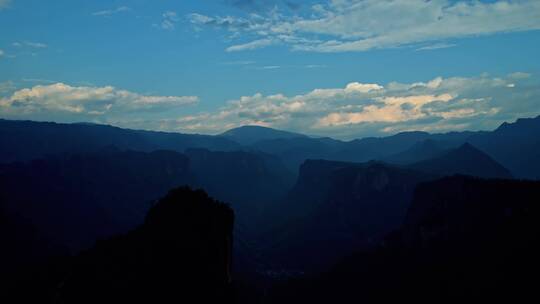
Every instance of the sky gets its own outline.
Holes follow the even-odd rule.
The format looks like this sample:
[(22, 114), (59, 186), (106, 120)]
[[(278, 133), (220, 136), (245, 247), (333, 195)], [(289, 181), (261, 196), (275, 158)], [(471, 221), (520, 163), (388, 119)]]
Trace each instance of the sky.
[(493, 129), (505, 121), (540, 115), (540, 0), (333, 0), (329, 1), (303, 0), (92, 0), (0, 0), (0, 118), (64, 122), (95, 122), (129, 128), (205, 134), (218, 134), (228, 129), (244, 125), (258, 125), (322, 136), (347, 139), (369, 136), (384, 136), (411, 130), (438, 132)]

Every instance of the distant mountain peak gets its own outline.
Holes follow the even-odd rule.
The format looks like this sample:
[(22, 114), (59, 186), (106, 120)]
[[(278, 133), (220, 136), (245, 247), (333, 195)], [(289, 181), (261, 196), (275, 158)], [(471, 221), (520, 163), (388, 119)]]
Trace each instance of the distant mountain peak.
[(264, 129), (277, 130), (273, 128), (256, 125), (245, 125), (235, 128), (227, 130), (229, 131), (224, 132), (224, 134), (228, 133), (232, 131), (244, 130), (251, 129)]
[(282, 139), (301, 138), (305, 138), (309, 137), (303, 134), (280, 130), (275, 129), (267, 127), (250, 125), (247, 125), (232, 129), (231, 129), (219, 135), (225, 137), (232, 140), (244, 145), (250, 145), (260, 141), (269, 140)]
[(483, 160), (488, 160), (491, 162), (496, 163), (494, 160), (485, 153), (476, 147), (471, 144), (467, 142), (465, 142), (465, 143), (455, 149), (451, 150), (446, 154), (448, 155), (459, 156), (464, 156), (470, 159), (473, 157), (478, 157), (482, 159)]
[(502, 129), (508, 127), (510, 124), (511, 126), (511, 124), (505, 121), (505, 122), (502, 123), (498, 128), (498, 129)]
[(467, 142), (456, 148), (448, 151), (440, 156), (430, 159), (418, 162), (411, 166), (414, 168), (444, 175), (462, 174), (480, 177), (491, 178), (510, 178), (512, 177), (509, 171), (485, 153), (479, 149)]

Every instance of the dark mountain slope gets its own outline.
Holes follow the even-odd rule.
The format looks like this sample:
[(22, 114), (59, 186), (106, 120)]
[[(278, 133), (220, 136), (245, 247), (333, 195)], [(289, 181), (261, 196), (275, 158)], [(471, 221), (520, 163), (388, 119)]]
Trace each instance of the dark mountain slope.
[[(30, 221), (16, 214), (8, 212), (0, 204), (0, 242), (1, 246), (0, 255), (0, 286), (6, 286), (13, 280), (18, 278), (18, 274), (22, 268), (31, 269), (53, 256), (63, 255), (67, 254), (67, 250), (61, 246), (55, 244), (44, 236)], [(2, 287), (0, 287), (1, 294)]]
[(450, 175), (459, 174), (490, 178), (511, 178), (512, 176), (510, 172), (491, 158), (486, 154), (471, 145), (467, 143), (458, 148), (450, 150), (440, 156), (410, 165), (412, 168), (441, 175)]
[(251, 145), (255, 143), (260, 141), (280, 139), (307, 138), (307, 136), (302, 134), (290, 132), (259, 126), (243, 126), (238, 128), (232, 129), (220, 134), (221, 137), (224, 137), (239, 143), (243, 145)]
[(268, 303), (390, 303), (394, 302), (443, 303), (537, 302), (539, 298), (534, 278), (540, 269), (538, 242), (540, 241), (540, 226), (537, 219), (540, 215), (540, 183), (534, 182), (499, 180), (485, 180), (461, 176), (456, 176), (418, 185), (413, 201), (401, 231), (388, 237), (385, 246), (376, 250), (355, 254), (343, 260), (331, 271), (312, 278), (289, 281), (276, 286), (268, 298)]
[(78, 155), (66, 157), (55, 157), (24, 163), (17, 163), (0, 166), (0, 206), (32, 223), (38, 231), (54, 242), (64, 245), (75, 251), (91, 246), (96, 239), (109, 236), (116, 233), (123, 233), (141, 223), (152, 202), (172, 188), (181, 185), (192, 184), (194, 179), (189, 169), (188, 158), (176, 152), (158, 151), (150, 153), (136, 152), (121, 152), (112, 150), (96, 154)]
[(179, 188), (172, 191), (151, 208), (143, 224), (127, 234), (99, 242), (95, 247), (74, 258), (57, 262), (54, 271), (38, 271), (36, 275), (28, 277), (11, 291), (18, 302), (35, 303), (164, 303), (178, 302), (205, 303), (232, 303), (231, 280), (231, 267), (232, 233), (234, 221), (234, 213), (229, 207), (208, 197), (204, 191), (193, 191), (188, 188)]

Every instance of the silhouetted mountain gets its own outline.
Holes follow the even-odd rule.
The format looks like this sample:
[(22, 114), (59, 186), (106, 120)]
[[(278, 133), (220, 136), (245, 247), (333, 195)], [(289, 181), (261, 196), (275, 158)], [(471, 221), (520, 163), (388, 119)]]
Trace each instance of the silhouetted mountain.
[(302, 163), (308, 159), (323, 159), (340, 161), (361, 162), (372, 160), (380, 160), (399, 163), (420, 161), (431, 154), (425, 151), (423, 157), (414, 159), (415, 145), (426, 140), (433, 140), (443, 149), (454, 149), (467, 142), (480, 149), (509, 170), (518, 178), (540, 178), (540, 140), (538, 129), (540, 129), (540, 117), (529, 119), (520, 119), (514, 123), (505, 123), (496, 130), (489, 132), (453, 132), (441, 134), (431, 134), (424, 132), (405, 132), (386, 137), (357, 139), (348, 142), (326, 138), (312, 138), (301, 134), (254, 126), (248, 126), (230, 130), (218, 136), (193, 135), (174, 133), (128, 130), (103, 125), (87, 124), (63, 124), (0, 120), (0, 145), (5, 148), (0, 151), (0, 162), (35, 159), (47, 155), (82, 153), (99, 151), (105, 147), (113, 146), (123, 150), (152, 151), (164, 149), (182, 152), (189, 148), (201, 148), (215, 151), (254, 150), (276, 155), (281, 158), (284, 164), (295, 174)]
[(127, 234), (99, 242), (95, 247), (71, 259), (65, 259), (57, 263), (54, 267), (38, 271), (32, 276), (26, 278), (10, 293), (19, 303), (168, 303), (174, 302), (209, 303), (233, 303), (233, 294), (231, 289), (232, 235), (234, 220), (234, 212), (229, 207), (208, 197), (204, 191), (193, 191), (188, 188), (178, 188), (173, 190), (151, 208), (143, 224)]
[(238, 128), (232, 129), (225, 132), (220, 135), (221, 136), (232, 140), (243, 145), (251, 145), (255, 143), (260, 141), (280, 139), (307, 138), (307, 136), (302, 134), (290, 132), (259, 126), (243, 126)]
[(498, 128), (491, 132), (484, 132), (473, 136), (467, 141), (489, 154), (495, 160), (510, 170), (515, 177), (519, 178), (536, 179), (540, 179), (540, 116), (533, 118), (527, 118), (519, 119), (514, 123), (504, 123)]
[(446, 303), (537, 302), (539, 298), (534, 278), (540, 269), (538, 243), (540, 239), (540, 225), (537, 220), (540, 215), (540, 182), (497, 180), (483, 180), (469, 177), (455, 176), (419, 185), (401, 232), (389, 235), (385, 246), (376, 250), (355, 254), (343, 260), (331, 271), (311, 278), (291, 280), (277, 284), (267, 299), (268, 303), (381, 303), (403, 302), (426, 303)]
[[(527, 178), (540, 179), (540, 163), (540, 117), (528, 119), (519, 119), (514, 123), (505, 123), (495, 131), (463, 132), (453, 132), (441, 134), (431, 134), (424, 132), (406, 132), (387, 137), (359, 139), (347, 142), (329, 139), (313, 138), (282, 138), (257, 142), (251, 146), (263, 152), (279, 155), (289, 167), (294, 169), (308, 159), (323, 159), (341, 161), (363, 162), (371, 160), (381, 160), (399, 163), (420, 161), (436, 155), (435, 151), (423, 151), (419, 158), (414, 158), (414, 146), (425, 140), (433, 140), (443, 149), (451, 149), (456, 148), (468, 142), (483, 151), (503, 166), (509, 169), (513, 176), (520, 178)], [(397, 155), (398, 159), (392, 159)]]
[[(249, 146), (254, 149), (277, 155), (292, 169), (298, 168), (306, 159), (321, 159), (352, 162), (364, 162), (372, 160), (391, 160), (392, 157), (413, 147), (420, 142), (428, 139), (433, 140), (440, 144), (443, 149), (455, 147), (462, 144), (473, 133), (469, 132), (440, 134), (431, 134), (424, 132), (404, 132), (392, 136), (377, 138), (373, 137), (354, 140), (348, 142), (327, 138), (285, 138), (260, 141)], [(421, 159), (414, 159), (417, 161)]]
[(385, 158), (384, 160), (391, 163), (400, 164), (404, 165), (413, 163), (429, 159), (434, 158), (443, 154), (447, 150), (442, 147), (440, 143), (432, 139), (428, 139), (415, 143), (411, 148), (399, 153), (390, 156)]
[(380, 138), (367, 138), (355, 140), (347, 142), (328, 138), (285, 138), (255, 142), (251, 147), (255, 149), (280, 156), (287, 165), (293, 169), (299, 167), (302, 163), (308, 159), (322, 159), (338, 161), (359, 162), (365, 162), (371, 160), (380, 160), (409, 148), (419, 141), (428, 138), (430, 134), (422, 132), (408, 132), (398, 134), (393, 136)]
[(16, 214), (28, 221), (41, 233), (53, 242), (66, 246), (75, 251), (91, 246), (96, 239), (109, 236), (113, 234), (126, 232), (141, 223), (152, 202), (172, 188), (180, 185), (193, 184), (194, 178), (189, 168), (189, 161), (187, 157), (176, 152), (158, 151), (150, 153), (136, 152), (120, 152), (113, 149), (105, 152), (64, 157), (55, 157), (23, 163), (0, 165), (0, 206), (12, 214)]
[[(513, 123), (503, 123), (500, 127), (493, 131), (487, 132), (455, 132), (443, 134), (432, 134), (428, 138), (436, 141), (443, 149), (455, 148), (465, 143), (469, 143), (476, 147), (488, 155), (494, 160), (509, 170), (513, 176), (517, 178), (540, 179), (540, 116), (535, 118), (529, 118), (519, 119)], [(414, 159), (414, 151), (404, 152), (406, 160), (409, 153)], [(396, 161), (396, 159), (388, 158), (387, 161)], [(423, 159), (417, 159), (413, 161), (420, 161)], [(422, 151), (418, 151), (421, 156)]]
[(490, 178), (511, 178), (512, 176), (510, 172), (505, 168), (492, 159), (486, 154), (471, 145), (467, 143), (458, 148), (450, 150), (440, 156), (410, 165), (413, 168), (441, 175), (452, 175), (459, 174)]
[(355, 250), (376, 246), (388, 232), (399, 227), (404, 217), (415, 187), (418, 183), (431, 179), (432, 175), (408, 169), (395, 167), (376, 162), (360, 164), (325, 161), (307, 161), (302, 165), (298, 182), (282, 205), (278, 205), (279, 210), (287, 210), (281, 214), (285, 223), (268, 234), (269, 253), (281, 267), (311, 271), (329, 266), (339, 258)]
[(111, 146), (121, 150), (149, 151), (162, 150), (171, 150), (181, 152), (188, 148), (204, 148), (212, 150), (230, 150), (238, 148), (238, 144), (222, 137), (201, 135), (131, 130), (104, 125), (90, 124), (62, 124), (46, 122), (0, 120), (0, 164), (15, 161), (25, 161), (44, 157), (48, 155), (73, 154), (96, 152)]

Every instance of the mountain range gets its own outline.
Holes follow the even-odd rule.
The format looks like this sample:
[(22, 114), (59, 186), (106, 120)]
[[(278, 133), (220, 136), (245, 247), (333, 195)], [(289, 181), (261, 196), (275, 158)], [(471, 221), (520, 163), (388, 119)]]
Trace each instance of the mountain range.
[[(306, 159), (321, 159), (352, 162), (362, 162), (377, 160), (394, 163), (409, 163), (418, 162), (436, 155), (438, 150), (445, 150), (458, 147), (467, 143), (482, 151), (509, 170), (515, 178), (540, 179), (540, 137), (540, 117), (520, 119), (513, 123), (504, 123), (493, 131), (470, 131), (433, 134), (422, 132), (406, 132), (386, 137), (374, 138), (365, 138), (348, 141), (343, 141), (329, 138), (311, 137), (301, 134), (255, 126), (245, 126), (227, 131), (215, 136), (132, 130), (103, 125), (85, 124), (63, 124), (40, 122), (0, 120), (0, 162), (25, 161), (49, 155), (94, 152), (113, 146), (118, 149), (149, 152), (156, 150), (169, 150), (183, 152), (191, 148), (200, 148), (212, 151), (232, 151), (261, 152), (279, 157), (293, 174), (297, 174), (300, 166)], [(425, 147), (420, 150), (422, 142), (430, 144), (431, 148)]]
[[(346, 294), (351, 291), (331, 285), (327, 280), (352, 280), (342, 269), (366, 267), (365, 261), (389, 261), (391, 265), (397, 265), (412, 257), (414, 266), (428, 267), (416, 261), (426, 256), (417, 246), (433, 246), (421, 239), (440, 232), (428, 224), (452, 215), (451, 224), (458, 231), (462, 220), (464, 232), (486, 240), (489, 232), (471, 224), (467, 214), (486, 226), (504, 230), (500, 213), (504, 208), (512, 219), (521, 219), (507, 203), (514, 197), (528, 207), (538, 183), (519, 179), (540, 180), (540, 116), (504, 124), (492, 131), (471, 131), (434, 134), (423, 132), (406, 132), (386, 137), (343, 141), (254, 126), (245, 126), (213, 136), (132, 130), (93, 124), (69, 124), (0, 120), (0, 243), (5, 244), (0, 263), (6, 274), (0, 280), (10, 282), (12, 274), (25, 277), (25, 270), (41, 268), (58, 259), (62, 260), (60, 268), (91, 276), (93, 286), (101, 286), (94, 276), (120, 276), (122, 282), (131, 264), (97, 274), (91, 268), (74, 268), (70, 261), (85, 261), (86, 265), (112, 262), (105, 257), (119, 252), (136, 264), (148, 258), (159, 258), (161, 253), (155, 252), (151, 256), (131, 254), (126, 248), (146, 248), (147, 244), (143, 232), (160, 197), (165, 197), (169, 190), (182, 187), (177, 200), (200, 201), (215, 200), (228, 203), (235, 213), (234, 227), (231, 227), (230, 256), (234, 261), (230, 276), (237, 278), (235, 282), (245, 303), (279, 298), (283, 294), (293, 299), (288, 288), (323, 285)], [(401, 284), (411, 269), (391, 269), (385, 266), (383, 274), (397, 278), (392, 284)], [(436, 203), (462, 204), (458, 214), (453, 208), (430, 213)], [(196, 245), (197, 230), (182, 235), (191, 243)], [(373, 290), (395, 290), (374, 279)], [(192, 193), (186, 187), (204, 189), (206, 200)], [(500, 198), (492, 196), (487, 189), (500, 186)], [(87, 279), (78, 278), (73, 284), (79, 292)], [(211, 211), (202, 211), (196, 218), (204, 222)], [(478, 200), (481, 208), (462, 206)], [(516, 213), (528, 213), (527, 208), (518, 205)], [(375, 277), (376, 268), (368, 268), (368, 274)], [(199, 253), (212, 260), (209, 250)], [(447, 241), (444, 237), (436, 237), (435, 242)], [(537, 228), (528, 219), (531, 231)], [(484, 209), (486, 220), (480, 219)], [(211, 247), (221, 252), (226, 249)], [(498, 202), (491, 207), (489, 201)]]

